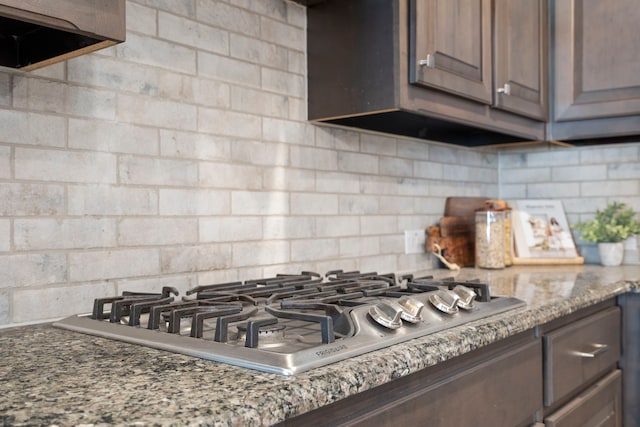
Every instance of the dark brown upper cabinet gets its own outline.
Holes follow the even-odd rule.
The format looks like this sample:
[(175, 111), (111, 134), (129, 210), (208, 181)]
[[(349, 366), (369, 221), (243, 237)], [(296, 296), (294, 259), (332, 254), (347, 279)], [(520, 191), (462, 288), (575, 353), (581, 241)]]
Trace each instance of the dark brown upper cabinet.
[(470, 146), (544, 139), (547, 113), (547, 1), (487, 0), (349, 0), (327, 0), (308, 9), (308, 65), (309, 119), (316, 122), (355, 127)]
[(547, 5), (545, 1), (489, 0), (439, 0), (411, 1), (414, 16), (410, 30), (415, 40), (414, 49), (411, 53), (410, 82), (433, 87), (514, 113), (543, 121), (547, 119), (548, 70), (547, 19)]
[(415, 41), (410, 56), (410, 83), (436, 88), (486, 104), (492, 104), (493, 98), (492, 72), (491, 0), (411, 0), (411, 35)]
[(496, 107), (521, 115), (544, 121), (548, 120), (548, 104), (549, 92), (548, 77), (549, 73), (548, 16), (548, 9), (546, 0), (531, 1), (513, 0), (494, 0), (494, 72), (493, 76), (495, 103)]
[(554, 111), (549, 133), (551, 138), (561, 140), (597, 138), (615, 136), (640, 135), (640, 49), (637, 44), (640, 39), (640, 3), (636, 0), (617, 0), (613, 3), (594, 0), (555, 0), (552, 11), (554, 40)]
[(124, 41), (126, 36), (125, 13), (125, 0), (59, 0), (53, 1), (31, 0), (0, 0), (0, 66), (20, 69), (29, 71), (108, 47)]

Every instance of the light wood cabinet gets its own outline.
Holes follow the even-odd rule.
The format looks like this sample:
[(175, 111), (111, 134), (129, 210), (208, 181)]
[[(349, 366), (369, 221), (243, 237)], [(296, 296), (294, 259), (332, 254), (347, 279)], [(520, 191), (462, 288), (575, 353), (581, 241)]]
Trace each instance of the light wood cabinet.
[(553, 9), (554, 85), (554, 108), (553, 121), (550, 125), (549, 132), (551, 138), (560, 140), (632, 135), (640, 133), (640, 53), (638, 45), (640, 38), (640, 2), (636, 0), (620, 0), (610, 3), (594, 0), (555, 0)]

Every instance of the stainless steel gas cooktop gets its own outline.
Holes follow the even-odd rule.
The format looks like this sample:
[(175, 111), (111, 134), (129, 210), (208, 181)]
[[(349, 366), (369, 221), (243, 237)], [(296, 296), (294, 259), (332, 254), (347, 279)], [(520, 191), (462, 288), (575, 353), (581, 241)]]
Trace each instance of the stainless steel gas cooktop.
[(272, 373), (290, 375), (427, 335), (523, 306), (525, 302), (512, 297), (491, 297), (488, 285), (474, 281), (458, 282), (452, 279), (434, 280), (431, 276), (416, 278), (410, 275), (345, 272), (330, 271), (324, 276), (311, 272), (246, 281), (200, 286), (190, 290), (181, 299), (174, 288), (163, 288), (162, 293), (154, 294), (126, 292), (119, 296), (95, 299), (92, 313), (69, 317), (53, 324), (61, 328)]

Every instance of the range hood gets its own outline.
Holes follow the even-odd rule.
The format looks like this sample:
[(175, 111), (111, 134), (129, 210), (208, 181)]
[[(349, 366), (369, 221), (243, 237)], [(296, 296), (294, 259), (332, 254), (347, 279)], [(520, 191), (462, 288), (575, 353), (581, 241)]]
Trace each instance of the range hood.
[(0, 0), (0, 66), (22, 69), (28, 71), (117, 44), (125, 40), (125, 0)]

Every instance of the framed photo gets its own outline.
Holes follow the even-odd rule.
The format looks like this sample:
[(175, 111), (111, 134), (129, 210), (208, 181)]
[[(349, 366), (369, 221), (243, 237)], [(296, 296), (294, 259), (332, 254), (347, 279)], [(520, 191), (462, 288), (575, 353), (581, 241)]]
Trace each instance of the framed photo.
[(512, 217), (515, 253), (518, 260), (530, 260), (522, 263), (583, 263), (583, 258), (579, 256), (562, 204), (560, 200), (533, 199), (535, 200), (517, 200), (509, 202), (513, 210)]

